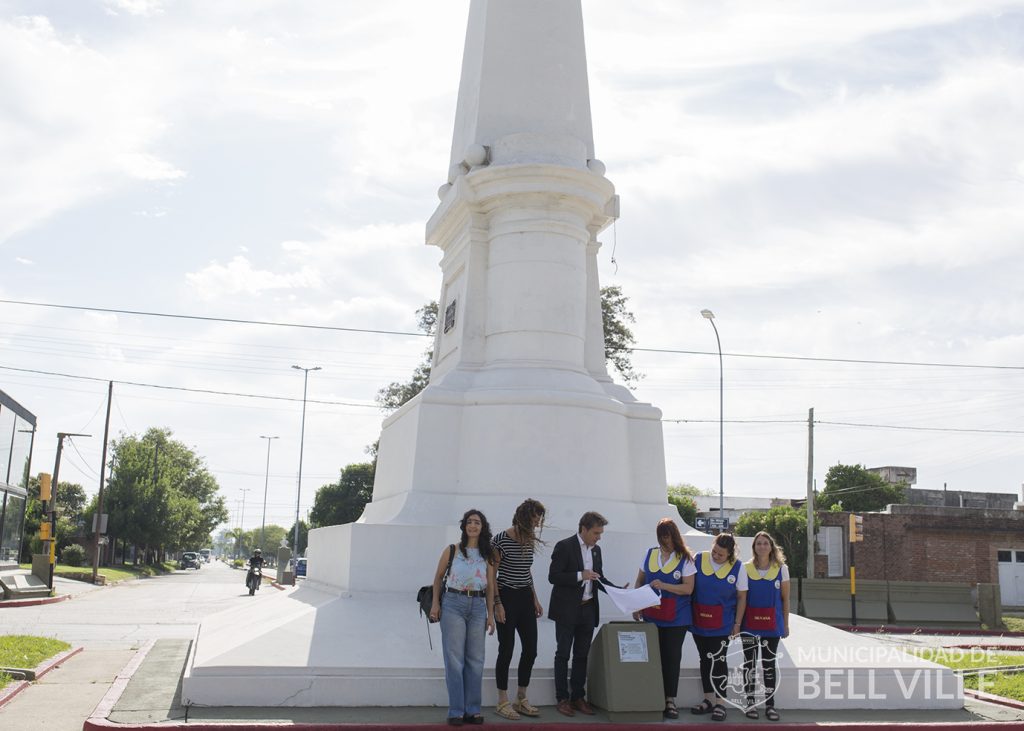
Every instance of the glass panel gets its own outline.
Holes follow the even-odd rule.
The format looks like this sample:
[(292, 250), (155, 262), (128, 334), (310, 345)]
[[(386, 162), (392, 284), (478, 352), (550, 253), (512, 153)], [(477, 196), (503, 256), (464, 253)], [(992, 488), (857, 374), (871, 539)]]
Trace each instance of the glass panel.
[(31, 454), (33, 439), (33, 429), (30, 423), (17, 416), (14, 430), (10, 472), (8, 483), (22, 488), (27, 489)]
[(16, 414), (11, 410), (0, 406), (0, 482), (6, 484), (10, 484), (8, 477), (8, 470), (10, 461), (13, 435), (14, 431)]
[(25, 498), (8, 493), (6, 503), (3, 513), (3, 519), (0, 525), (0, 563), (17, 563), (20, 553), (23, 523), (23, 515), (25, 507)]
[(1024, 563), (1024, 551), (1017, 551), (1016, 554), (1016, 561), (1019, 563)]
[(1012, 561), (1011, 551), (1007, 550), (1001, 550), (997, 552), (997, 558), (998, 562), (1003, 563), (1007, 563)]

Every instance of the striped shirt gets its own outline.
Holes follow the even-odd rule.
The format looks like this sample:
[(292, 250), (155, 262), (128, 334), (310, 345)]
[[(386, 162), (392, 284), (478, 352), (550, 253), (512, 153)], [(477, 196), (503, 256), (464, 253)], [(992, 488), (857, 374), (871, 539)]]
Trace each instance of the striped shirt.
[(497, 583), (499, 587), (510, 588), (514, 589), (531, 587), (533, 583), (531, 571), (534, 555), (533, 543), (523, 546), (510, 536), (504, 529), (492, 538), (492, 545), (498, 553), (500, 560), (497, 573)]

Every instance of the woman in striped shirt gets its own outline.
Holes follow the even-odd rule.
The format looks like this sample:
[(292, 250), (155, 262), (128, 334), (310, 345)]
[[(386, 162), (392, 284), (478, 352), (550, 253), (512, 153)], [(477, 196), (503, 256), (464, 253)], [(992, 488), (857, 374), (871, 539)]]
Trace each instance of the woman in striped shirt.
[[(546, 510), (539, 501), (527, 499), (516, 508), (512, 527), (496, 534), (491, 541), (498, 559), (497, 572), (498, 595), (495, 599), (495, 615), (499, 645), (495, 671), (498, 692), (497, 715), (510, 720), (517, 720), (521, 715), (538, 716), (540, 711), (527, 700), (527, 690), (537, 652), (537, 619), (543, 615), (543, 608), (537, 597), (532, 576), (532, 564), (536, 547), (542, 544), (540, 535)], [(508, 696), (508, 676), (515, 645), (515, 634), (518, 633), (522, 647), (518, 669), (517, 701), (510, 703)]]

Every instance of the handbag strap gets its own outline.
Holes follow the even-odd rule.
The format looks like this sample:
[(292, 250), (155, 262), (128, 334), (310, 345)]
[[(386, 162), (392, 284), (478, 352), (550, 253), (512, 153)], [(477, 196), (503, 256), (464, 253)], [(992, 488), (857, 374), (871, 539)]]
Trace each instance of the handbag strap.
[(445, 573), (442, 578), (442, 591), (445, 586), (452, 567), (454, 557), (456, 548), (454, 544), (450, 544), (449, 549), (449, 557)]

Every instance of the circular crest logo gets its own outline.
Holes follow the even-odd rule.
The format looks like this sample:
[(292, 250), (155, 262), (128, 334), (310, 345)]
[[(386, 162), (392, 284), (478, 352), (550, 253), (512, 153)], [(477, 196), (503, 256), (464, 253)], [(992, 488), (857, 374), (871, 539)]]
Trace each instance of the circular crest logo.
[(678, 580), (682, 577), (681, 571), (677, 570), (672, 575), (674, 579)]
[[(740, 642), (724, 641), (717, 652), (707, 653), (710, 659), (723, 661), (715, 666), (726, 668), (725, 685), (726, 693), (725, 702), (742, 711), (765, 704), (777, 692), (781, 674), (776, 672), (777, 684), (775, 689), (768, 689), (764, 681), (762, 666), (762, 661), (778, 660), (784, 657), (782, 646), (778, 647), (774, 657), (765, 643), (760, 642), (760, 637), (747, 632), (741, 632), (737, 638)], [(752, 667), (745, 667), (743, 647), (754, 648), (755, 661)], [(723, 677), (712, 672), (712, 682)], [(752, 697), (753, 707), (746, 700)]]
[(781, 587), (781, 581), (777, 579), (776, 581), (775, 579), (774, 586), (777, 590), (778, 589)]
[(730, 584), (735, 584), (736, 582), (736, 577), (733, 575), (729, 575), (727, 578), (727, 582)]

